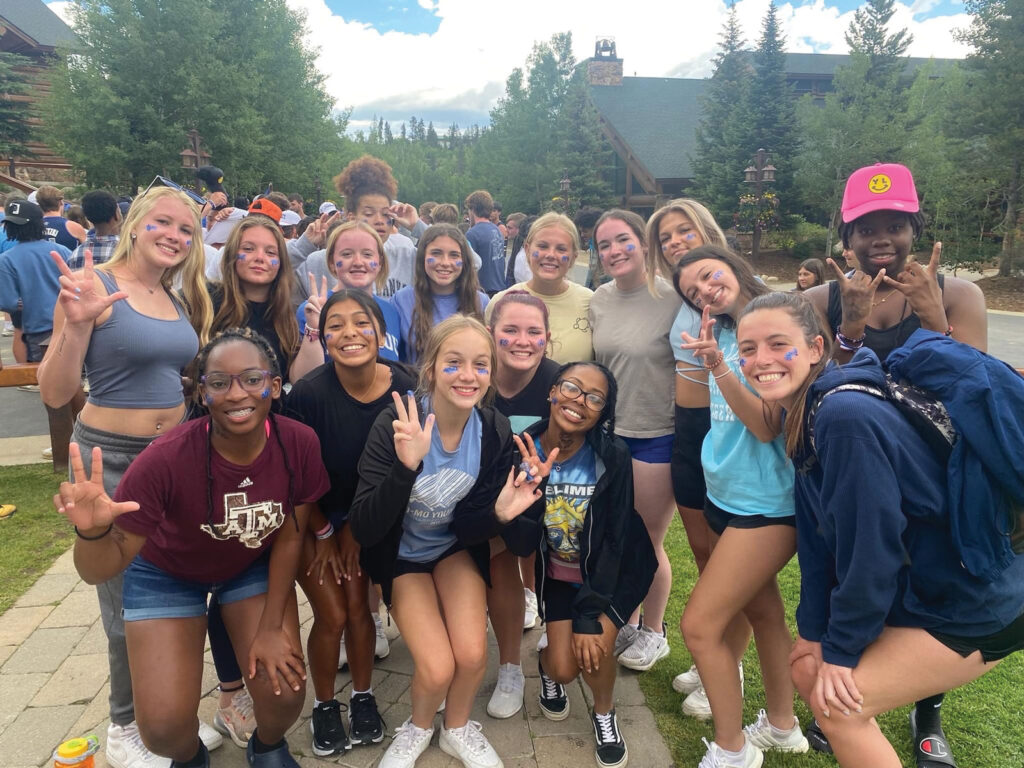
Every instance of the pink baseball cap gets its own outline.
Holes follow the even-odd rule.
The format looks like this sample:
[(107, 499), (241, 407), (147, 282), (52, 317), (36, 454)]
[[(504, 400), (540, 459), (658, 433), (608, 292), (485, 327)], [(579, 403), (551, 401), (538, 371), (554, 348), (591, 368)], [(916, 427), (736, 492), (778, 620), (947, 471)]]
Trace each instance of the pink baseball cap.
[(878, 163), (874, 165), (861, 168), (852, 173), (846, 183), (841, 209), (843, 223), (849, 223), (866, 214), (880, 210), (894, 210), (909, 213), (919, 212), (920, 208), (913, 177), (909, 169), (904, 165), (892, 163), (884, 164)]

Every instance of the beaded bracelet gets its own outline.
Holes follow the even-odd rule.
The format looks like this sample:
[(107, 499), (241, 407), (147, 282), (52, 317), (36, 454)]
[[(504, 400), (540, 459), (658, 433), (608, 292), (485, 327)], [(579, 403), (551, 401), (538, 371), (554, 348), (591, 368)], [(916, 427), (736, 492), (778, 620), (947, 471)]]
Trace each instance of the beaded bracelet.
[(720, 349), (717, 355), (712, 362), (708, 363), (704, 363), (704, 368), (709, 371), (711, 371), (724, 361), (724, 354)]
[(846, 336), (838, 329), (836, 331), (836, 340), (840, 347), (842, 349), (846, 351), (855, 351), (863, 347), (866, 339), (866, 333), (857, 339), (852, 339)]

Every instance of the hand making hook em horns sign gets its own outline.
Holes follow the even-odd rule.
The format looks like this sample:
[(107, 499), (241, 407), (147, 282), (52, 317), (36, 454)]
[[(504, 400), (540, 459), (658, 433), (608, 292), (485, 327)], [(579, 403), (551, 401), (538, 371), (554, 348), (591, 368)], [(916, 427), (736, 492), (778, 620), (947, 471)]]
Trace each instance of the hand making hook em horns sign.
[(912, 260), (908, 261), (903, 271), (894, 278), (884, 277), (885, 283), (904, 295), (911, 309), (921, 320), (922, 326), (944, 330), (947, 326), (942, 291), (938, 283), (938, 275), (941, 258), (942, 242), (935, 242), (927, 267)]
[(874, 278), (857, 268), (850, 276), (831, 258), (827, 258), (827, 263), (835, 273), (840, 292), (843, 324), (844, 328), (851, 327), (861, 327), (866, 323), (873, 307), (877, 289), (885, 278), (885, 268), (880, 269)]
[(65, 322), (69, 325), (91, 325), (108, 308), (119, 300), (128, 298), (128, 294), (122, 290), (106, 295), (99, 294), (95, 288), (93, 260), (92, 250), (86, 249), (84, 253), (84, 265), (81, 271), (75, 272), (70, 269), (63, 257), (55, 251), (50, 251), (50, 256), (61, 272), (59, 283), (61, 288), (57, 298), (65, 315)]

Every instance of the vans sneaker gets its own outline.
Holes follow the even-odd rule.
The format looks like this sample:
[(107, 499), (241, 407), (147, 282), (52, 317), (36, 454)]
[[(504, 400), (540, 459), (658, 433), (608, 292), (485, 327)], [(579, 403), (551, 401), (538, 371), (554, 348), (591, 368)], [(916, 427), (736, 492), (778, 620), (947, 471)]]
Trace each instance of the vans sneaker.
[(554, 721), (560, 721), (566, 719), (569, 714), (569, 703), (564, 686), (550, 678), (545, 673), (538, 658), (538, 666), (540, 678), (540, 684), (539, 705), (542, 712), (547, 719)]
[(794, 726), (786, 732), (773, 726), (769, 721), (765, 710), (761, 709), (755, 722), (744, 727), (744, 733), (748, 743), (762, 750), (772, 750), (790, 753), (806, 753), (810, 747), (808, 741), (804, 736), (799, 726), (799, 722), (794, 715)]
[(516, 714), (523, 707), (525, 678), (521, 666), (509, 663), (499, 666), (497, 683), (487, 706), (488, 715), (497, 719), (506, 719)]
[(620, 768), (626, 765), (628, 758), (628, 751), (617, 725), (615, 708), (606, 714), (592, 713), (592, 722), (594, 730), (596, 744), (595, 753), (597, 764), (603, 768)]
[(467, 724), (459, 728), (447, 729), (442, 724), (439, 742), (440, 749), (447, 754), (459, 759), (466, 768), (503, 768), (503, 763), (482, 732), (481, 725), (478, 721), (469, 720)]
[(656, 632), (645, 625), (641, 625), (635, 641), (618, 656), (619, 663), (628, 668), (638, 671), (648, 671), (655, 663), (669, 654), (670, 650), (663, 623), (662, 633)]
[(392, 741), (378, 765), (378, 768), (413, 768), (418, 757), (426, 750), (430, 743), (434, 729), (422, 729), (412, 724), (410, 720), (406, 720), (396, 731)]

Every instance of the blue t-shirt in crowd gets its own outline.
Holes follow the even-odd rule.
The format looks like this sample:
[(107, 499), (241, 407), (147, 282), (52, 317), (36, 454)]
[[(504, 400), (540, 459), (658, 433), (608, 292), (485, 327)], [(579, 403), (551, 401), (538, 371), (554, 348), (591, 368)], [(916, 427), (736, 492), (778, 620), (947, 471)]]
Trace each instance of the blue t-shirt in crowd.
[[(597, 481), (596, 464), (592, 448), (586, 442), (567, 462), (556, 462), (552, 467), (545, 490), (545, 505), (544, 522), (548, 549), (546, 573), (549, 577), (570, 583), (581, 584), (580, 558), (581, 550), (579, 538), (583, 530), (584, 522)], [(539, 438), (535, 438), (538, 455), (544, 460)]]
[[(405, 286), (396, 292), (391, 300), (399, 318), (401, 339), (404, 347), (405, 356), (402, 360), (414, 365), (417, 361), (412, 324), (412, 319), (415, 302), (415, 294), (412, 286)], [(435, 326), (448, 317), (458, 312), (458, 295), (454, 294), (432, 294), (433, 302), (433, 322)], [(489, 302), (489, 298), (484, 292), (478, 292), (481, 315)]]
[(18, 311), (19, 299), (22, 303), (22, 330), (27, 333), (43, 333), (52, 331), (54, 307), (60, 290), (59, 280), (61, 273), (50, 257), (51, 250), (57, 252), (67, 261), (71, 252), (62, 245), (45, 240), (18, 242), (0, 256), (0, 310), (11, 312)]
[(61, 245), (67, 248), (71, 251), (78, 247), (79, 243), (78, 239), (69, 232), (67, 227), (68, 221), (65, 217), (58, 215), (53, 216), (47, 216), (43, 218), (44, 228), (44, 238), (50, 241)]
[[(794, 468), (785, 451), (784, 438), (781, 434), (769, 443), (763, 443), (740, 421), (729, 406), (712, 375), (709, 380), (711, 428), (704, 440), (701, 455), (707, 488), (707, 496), (714, 504), (727, 512), (738, 515), (762, 515), (768, 517), (783, 517), (794, 515)], [(734, 328), (723, 328), (717, 341), (726, 361), (736, 377), (748, 387), (740, 369), (736, 334)]]
[(473, 225), (466, 233), (466, 237), (471, 247), (480, 257), (482, 262), (478, 274), (479, 282), (483, 290), (491, 294), (503, 290), (508, 287), (505, 282), (505, 242), (498, 227), (489, 221), (482, 221)]
[[(455, 451), (449, 452), (444, 449), (438, 428), (432, 430), (430, 450), (423, 460), (423, 467), (414, 484), (405, 515), (398, 556), (403, 560), (422, 563), (434, 561), (456, 543), (456, 535), (450, 530), (456, 504), (466, 497), (476, 482), (480, 470), (482, 426), (478, 412), (474, 409), (464, 429), (462, 437)], [(423, 404), (425, 413), (429, 412), (427, 404)]]
[[(385, 321), (386, 329), (384, 342), (379, 346), (379, 358), (397, 361), (401, 359), (403, 351), (399, 334), (401, 322), (397, 312), (388, 299), (375, 295), (373, 297), (380, 308)], [(306, 325), (304, 312), (307, 301), (303, 301), (297, 309), (297, 314), (300, 336), (305, 333)], [(329, 289), (328, 298), (335, 292)], [(325, 362), (330, 357), (325, 354)]]

